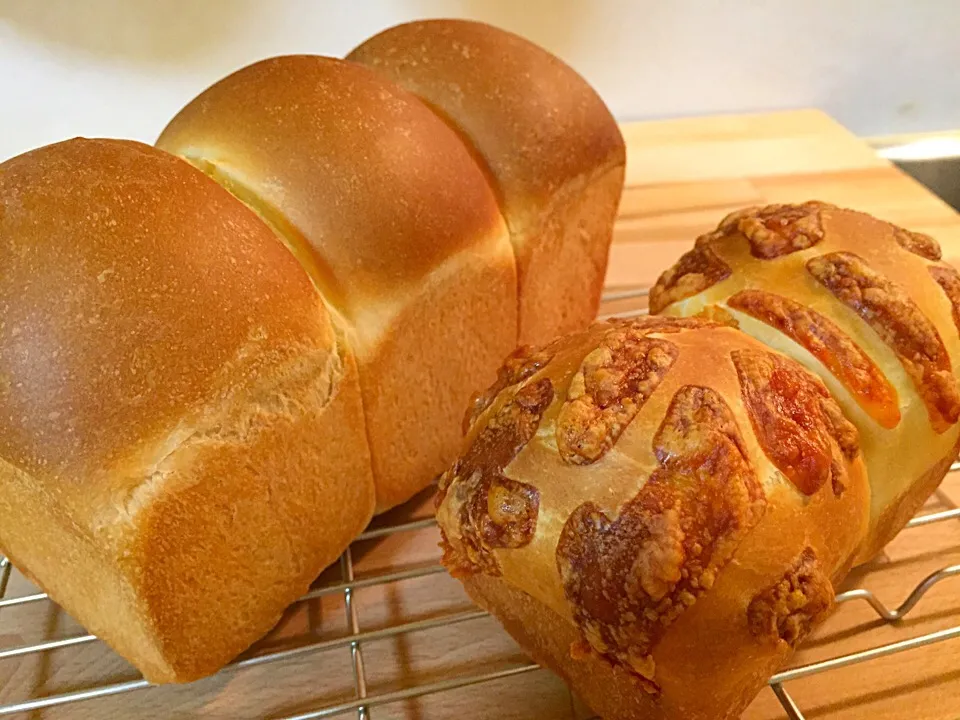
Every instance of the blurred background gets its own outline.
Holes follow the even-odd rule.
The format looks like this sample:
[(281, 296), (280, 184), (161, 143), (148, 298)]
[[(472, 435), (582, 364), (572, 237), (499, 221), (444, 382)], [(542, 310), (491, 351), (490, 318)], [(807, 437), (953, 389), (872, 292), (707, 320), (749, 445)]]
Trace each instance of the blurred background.
[(955, 0), (759, 0), (750, 3), (713, 0), (321, 0), (0, 0), (0, 160), (42, 144), (77, 135), (127, 137), (152, 142), (168, 119), (195, 94), (230, 71), (267, 56), (299, 52), (342, 55), (373, 33), (398, 22), (425, 17), (462, 17), (483, 20), (520, 33), (568, 61), (595, 86), (621, 120), (803, 107), (821, 107), (860, 135), (873, 136), (960, 128), (960, 3)]

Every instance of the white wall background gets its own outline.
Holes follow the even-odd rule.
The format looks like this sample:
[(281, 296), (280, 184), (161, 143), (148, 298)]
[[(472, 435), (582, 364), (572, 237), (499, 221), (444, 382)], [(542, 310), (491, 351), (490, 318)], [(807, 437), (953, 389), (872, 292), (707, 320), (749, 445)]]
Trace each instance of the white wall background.
[(196, 93), (229, 71), (269, 55), (300, 52), (342, 55), (366, 37), (390, 25), (413, 18), (452, 16), (485, 20), (527, 36), (569, 62), (592, 82), (621, 120), (811, 106), (823, 108), (860, 134), (871, 135), (960, 128), (960, 0), (427, 0), (0, 0), (0, 160), (42, 144), (78, 135), (128, 137), (152, 142), (170, 116)]

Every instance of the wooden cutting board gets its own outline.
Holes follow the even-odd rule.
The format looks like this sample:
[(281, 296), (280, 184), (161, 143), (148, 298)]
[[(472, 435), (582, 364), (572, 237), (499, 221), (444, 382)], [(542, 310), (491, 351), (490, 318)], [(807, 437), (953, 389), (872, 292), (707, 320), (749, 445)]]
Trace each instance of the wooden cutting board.
[[(815, 111), (628, 124), (623, 127), (628, 146), (627, 183), (607, 277), (610, 290), (648, 284), (726, 213), (750, 204), (818, 199), (863, 210), (938, 238), (948, 259), (960, 262), (960, 217), (922, 187), (886, 163), (833, 120)], [(422, 620), (430, 628), (361, 644), (367, 694), (375, 696), (464, 676), (524, 666), (528, 662), (490, 617), (476, 617), (457, 583), (441, 572), (421, 573), (437, 563), (437, 531), (430, 527), (357, 543), (354, 549), (355, 573), (361, 580), (407, 570), (418, 578), (364, 585), (352, 595), (360, 631), (368, 633)], [(314, 649), (289, 659), (232, 671), (186, 687), (149, 688), (19, 716), (37, 718), (279, 718), (355, 698), (355, 684), (349, 646), (336, 642), (349, 631), (342, 592), (296, 604), (261, 649), (314, 645)], [(790, 683), (786, 686), (808, 718), (955, 720), (960, 713), (960, 639)], [(469, 718), (583, 720), (591, 715), (554, 676), (540, 669), (502, 679), (374, 707), (368, 717), (414, 720)], [(884, 624), (864, 602), (847, 602), (806, 644), (791, 664), (797, 665), (960, 625), (960, 577), (937, 584), (900, 625)], [(137, 678), (137, 673), (96, 641), (54, 651), (0, 660), (0, 705)], [(856, 572), (847, 586), (871, 588), (886, 605), (894, 608), (922, 578), (943, 566), (960, 563), (960, 522), (954, 520), (904, 531), (880, 559)], [(45, 601), (0, 610), (0, 650), (83, 633), (64, 613)], [(746, 714), (747, 720), (770, 720), (786, 716), (771, 691), (765, 690)], [(380, 526), (430, 516), (427, 494), (377, 521)], [(950, 477), (925, 511), (953, 508), (960, 497), (960, 478)], [(8, 597), (35, 591), (15, 572), (7, 592)], [(643, 301), (623, 300), (606, 303), (604, 312), (630, 310)], [(331, 568), (319, 583), (340, 583), (340, 568)], [(439, 622), (453, 615), (463, 621), (449, 625)], [(315, 647), (320, 641), (330, 641), (326, 651)]]

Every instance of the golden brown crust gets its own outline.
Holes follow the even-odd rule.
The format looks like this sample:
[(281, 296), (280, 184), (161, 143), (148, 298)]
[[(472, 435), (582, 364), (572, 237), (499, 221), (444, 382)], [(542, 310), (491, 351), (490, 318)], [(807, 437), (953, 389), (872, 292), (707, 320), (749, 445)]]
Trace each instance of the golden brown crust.
[[(861, 452), (859, 433), (855, 425), (849, 421), (832, 396), (827, 395), (821, 401), (819, 408), (828, 431), (836, 442), (843, 456), (848, 460), (852, 460)], [(820, 383), (816, 383), (821, 387)]]
[(674, 266), (663, 273), (650, 291), (649, 298), (650, 313), (660, 313), (669, 305), (697, 294), (730, 276), (732, 270), (706, 243), (698, 243), (697, 247), (684, 254)]
[(686, 385), (675, 396), (653, 443), (660, 463), (635, 499), (628, 503), (613, 522), (592, 502), (580, 506), (566, 522), (557, 547), (557, 562), (574, 618), (590, 647), (655, 684), (655, 665), (650, 653), (669, 626), (712, 587), (717, 574), (731, 558), (739, 542), (763, 514), (765, 497), (743, 449), (743, 442), (735, 422), (723, 399), (711, 389)]
[[(774, 586), (789, 572), (805, 548), (813, 548), (824, 576), (841, 577), (849, 570), (851, 548), (863, 534), (868, 518), (868, 492), (862, 466), (851, 466), (852, 487), (841, 500), (825, 492), (809, 501), (795, 503), (796, 491), (785, 485), (768, 493), (769, 503), (763, 519), (745, 539), (732, 562), (718, 575), (715, 585), (670, 628), (654, 651), (661, 694), (655, 696), (638, 688), (634, 675), (619, 665), (608, 662), (596, 654), (572, 654), (569, 647), (579, 642), (574, 625), (503, 579), (476, 574), (463, 580), (471, 597), (498, 618), (528, 654), (566, 679), (579, 696), (601, 717), (628, 720), (731, 720), (739, 717), (772, 675), (789, 661), (792, 649), (788, 643), (760, 640), (750, 630), (747, 606), (761, 589)], [(691, 693), (691, 686), (710, 690)]]
[[(837, 502), (821, 496), (811, 502), (819, 509), (786, 505), (780, 492), (773, 492), (767, 513), (739, 550), (737, 557), (718, 577), (716, 584), (670, 628), (655, 651), (661, 693), (655, 696), (638, 688), (634, 675), (620, 666), (609, 662), (594, 653), (584, 656), (571, 654), (569, 647), (579, 641), (571, 623), (503, 579), (476, 574), (463, 580), (469, 594), (478, 604), (494, 613), (507, 630), (536, 661), (560, 674), (589, 706), (602, 717), (629, 720), (731, 720), (739, 718), (756, 694), (766, 686), (767, 678), (788, 662), (792, 649), (786, 642), (771, 642), (759, 639), (749, 629), (747, 608), (760, 589), (778, 584), (807, 546), (815, 549), (821, 570), (836, 567), (840, 576), (848, 570), (849, 557), (837, 565), (838, 554), (849, 551), (851, 537), (861, 537), (867, 521), (866, 485), (861, 466), (849, 494)], [(703, 688), (704, 692), (690, 692), (691, 687)]]
[(626, 327), (635, 332), (645, 335), (681, 333), (682, 331), (720, 327), (723, 323), (716, 322), (709, 319), (698, 317), (693, 318), (649, 315), (638, 318), (613, 318), (606, 321), (605, 325), (615, 327)]
[(897, 392), (874, 362), (857, 344), (834, 323), (813, 309), (775, 293), (751, 289), (741, 291), (727, 300), (728, 305), (774, 327), (802, 346), (819, 360), (842, 382), (868, 414), (884, 427), (893, 428), (900, 420)]
[[(499, 578), (479, 574), (463, 578), (462, 582), (473, 601), (496, 616), (505, 629), (534, 661), (560, 675), (594, 710), (606, 717), (621, 720), (667, 720), (668, 714), (660, 707), (661, 699), (642, 678), (594, 653), (578, 654), (571, 651), (580, 641), (572, 624), (557, 615), (548, 607)], [(675, 715), (686, 720), (719, 720), (716, 715), (703, 716)]]
[(449, 121), (473, 147), (489, 171), (512, 229), (523, 224), (532, 212), (550, 203), (562, 186), (604, 168), (625, 163), (625, 147), (615, 121), (599, 95), (573, 69), (542, 48), (510, 32), (480, 22), (442, 19), (411, 22), (392, 27), (369, 39), (348, 54), (346, 59), (368, 66), (416, 94)]
[(522, 386), (475, 437), (468, 450), (440, 480), (436, 503), (447, 501), (458, 510), (458, 542), (443, 541), (445, 564), (455, 573), (485, 572), (489, 574), (500, 574), (492, 549), (522, 547), (532, 540), (536, 528), (539, 505), (539, 494), (535, 488), (504, 476), (504, 470), (534, 435), (544, 412), (553, 400), (554, 393), (551, 381), (545, 377)]
[(748, 621), (751, 632), (759, 639), (766, 641), (783, 642), (794, 648), (829, 614), (834, 605), (835, 593), (829, 578), (821, 569), (814, 550), (807, 547), (778, 582), (758, 593), (751, 601), (747, 609)]
[[(654, 392), (676, 358), (676, 348), (668, 340), (649, 338), (653, 334), (669, 334), (697, 328), (716, 327), (718, 323), (699, 318), (674, 318), (649, 316), (640, 321), (633, 319), (612, 319), (606, 324), (613, 328), (605, 333), (597, 349), (586, 356), (573, 378), (557, 421), (556, 433), (557, 445), (561, 459), (572, 464), (589, 464), (596, 461), (614, 445), (622, 432), (640, 410), (649, 395)], [(563, 340), (552, 343), (542, 353), (550, 354)]]
[(212, 85), (180, 111), (162, 132), (156, 146), (206, 168), (217, 180), (250, 194), (243, 199), (269, 218), (278, 217), (291, 231), (285, 239), (304, 253), (322, 270), (316, 280), (330, 304), (351, 318), (363, 311), (364, 303), (418, 284), (434, 269), (458, 253), (487, 243), (502, 221), (496, 201), (483, 174), (455, 134), (412, 95), (362, 66), (333, 58), (297, 55), (266, 59), (241, 69)]
[(593, 322), (599, 309), (619, 202), (623, 187), (625, 166), (618, 164), (594, 176), (573, 184), (558, 192), (538, 223), (511, 235), (516, 256), (519, 287), (519, 342), (541, 344), (557, 337), (582, 330)]
[[(373, 517), (374, 497), (369, 455), (355, 440), (366, 436), (355, 368), (345, 368), (344, 392), (320, 404), (308, 375), (282, 390), (282, 398), (249, 398), (208, 432), (197, 434), (157, 468), (153, 481), (163, 478), (163, 489), (144, 501), (135, 528), (114, 560), (129, 573), (139, 608), (169, 669), (148, 678), (157, 682), (189, 682), (211, 675), (274, 627), (290, 604), (303, 595), (322, 570), (332, 564)], [(330, 438), (355, 439), (348, 443), (330, 443)], [(107, 618), (108, 632), (116, 632), (113, 618)]]
[(927, 407), (933, 427), (939, 433), (946, 432), (960, 417), (960, 388), (953, 374), (950, 360), (937, 329), (911, 299), (905, 290), (874, 270), (861, 258), (851, 252), (836, 252), (810, 259), (806, 265), (808, 272), (846, 305), (859, 314), (884, 340), (894, 351), (913, 380)]
[(739, 323), (730, 311), (721, 306), (712, 304), (707, 306), (693, 317), (721, 325), (739, 329)]
[[(801, 251), (786, 254), (773, 261), (758, 257), (736, 221), (727, 220), (725, 229), (698, 238), (697, 246), (707, 246), (732, 269), (729, 279), (662, 310), (674, 316), (697, 316), (714, 307), (730, 308), (744, 332), (796, 359), (823, 379), (844, 415), (857, 426), (871, 482), (871, 535), (865, 546), (867, 556), (891, 539), (910, 517), (908, 509), (919, 507), (939, 480), (930, 480), (928, 458), (941, 458), (950, 451), (960, 434), (960, 393), (957, 386), (960, 322), (960, 281), (951, 266), (935, 261), (942, 255), (934, 239), (856, 211), (822, 205), (816, 212), (823, 238)], [(846, 496), (850, 485), (837, 482), (834, 492)], [(836, 421), (838, 443), (844, 439), (843, 422)], [(802, 214), (801, 206), (787, 214)]]
[[(804, 613), (818, 620), (819, 580), (843, 577), (865, 536), (869, 519), (869, 492), (854, 430), (814, 377), (794, 362), (776, 354), (775, 369), (753, 384), (759, 399), (784, 404), (791, 422), (812, 424), (825, 460), (817, 489), (804, 496), (772, 462), (754, 426), (732, 355), (738, 351), (771, 355), (769, 350), (735, 328), (698, 319), (652, 318), (601, 323), (554, 346), (551, 361), (523, 381), (522, 389), (549, 380), (556, 396), (539, 418), (537, 428), (501, 473), (538, 493), (537, 522), (532, 539), (521, 547), (492, 549), (496, 567), (460, 572), (457, 556), (444, 559), (476, 599), (494, 612), (526, 651), (563, 675), (597, 712), (609, 717), (713, 720), (735, 717), (793, 650), (789, 642), (768, 642), (751, 632), (747, 608), (757, 595), (791, 577), (810, 594), (805, 604), (771, 593), (768, 607), (788, 638), (805, 629)], [(649, 353), (623, 351), (615, 361), (609, 347), (634, 348), (655, 341), (674, 348), (672, 363), (628, 423), (624, 418), (617, 443), (590, 464), (571, 464), (563, 458), (557, 431), (568, 399), (584, 395), (591, 366), (614, 409), (623, 399), (623, 377), (644, 375)], [(464, 473), (452, 478), (437, 508), (442, 537), (451, 546), (463, 545), (464, 523), (454, 493)], [(511, 402), (516, 389), (504, 389), (470, 430), (470, 438), (477, 438)], [(806, 547), (816, 552), (818, 576), (796, 565)], [(689, 688), (709, 677), (712, 693), (690, 694)], [(793, 410), (812, 402), (804, 417)]]
[(960, 437), (957, 444), (941, 457), (930, 464), (910, 483), (909, 491), (885, 508), (878, 518), (874, 521), (874, 528), (868, 540), (860, 550), (857, 559), (857, 563), (864, 563), (874, 558), (906, 525), (922, 508), (928, 499), (940, 485), (960, 453)]
[(370, 67), (390, 81), (419, 96), (460, 138), (485, 172), (508, 225), (517, 262), (521, 344), (541, 344), (563, 334), (582, 330), (593, 320), (598, 309), (615, 219), (624, 181), (626, 148), (616, 121), (594, 89), (570, 67), (544, 49), (505, 30), (477, 22), (445, 19), (411, 22), (384, 30), (352, 51), (346, 59)]
[(515, 297), (512, 293), (509, 248), (505, 248), (507, 255), (469, 255), (442, 272), (421, 288), (420, 295), (386, 325), (381, 317), (373, 323), (379, 334), (359, 339), (352, 337), (357, 352), (366, 351), (359, 361), (361, 387), (376, 479), (378, 513), (407, 501), (449, 467), (462, 445), (461, 419), (474, 389), (489, 383), (500, 360), (515, 347)]
[(157, 149), (131, 142), (75, 140), (40, 149), (0, 165), (0, 378), (0, 543), (59, 605), (137, 666), (151, 682), (185, 682), (213, 673), (262, 635), (368, 522), (374, 508), (374, 489), (355, 359), (337, 334), (315, 288), (293, 256), (249, 209), (190, 165)]
[(270, 377), (271, 369), (306, 349), (323, 348), (334, 355), (334, 329), (320, 298), (297, 262), (255, 215), (211, 181), (176, 158), (136, 142), (77, 139), (31, 152), (0, 165), (0, 204), (6, 208), (0, 229), (0, 312), (0, 375), (7, 379), (0, 396), (0, 456), (55, 484), (58, 476), (86, 477), (90, 471), (122, 465), (130, 451), (169, 431), (237, 378)]
[(267, 219), (308, 269), (357, 356), (377, 488), (378, 513), (404, 501), (433, 481), (455, 458), (461, 439), (458, 425), (473, 390), (488, 384), (496, 366), (518, 344), (517, 267), (506, 224), (487, 179), (459, 137), (414, 95), (360, 64), (324, 57), (296, 55), (268, 59), (239, 70), (201, 93), (169, 123), (157, 145), (191, 160)]
[(798, 205), (780, 204), (748, 208), (731, 214), (722, 220), (716, 232), (706, 237), (710, 241), (737, 233), (747, 238), (753, 256), (765, 260), (772, 260), (816, 245), (824, 239), (821, 211), (835, 207), (818, 201), (811, 201)]

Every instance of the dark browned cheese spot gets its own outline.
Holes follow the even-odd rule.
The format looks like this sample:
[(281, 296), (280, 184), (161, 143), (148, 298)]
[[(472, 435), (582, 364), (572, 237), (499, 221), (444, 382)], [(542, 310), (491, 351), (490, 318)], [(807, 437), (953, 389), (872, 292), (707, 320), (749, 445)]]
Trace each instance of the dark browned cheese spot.
[(454, 572), (482, 572), (498, 576), (501, 570), (491, 550), (499, 548), (518, 548), (529, 544), (535, 534), (539, 509), (539, 492), (532, 486), (510, 479), (504, 475), (504, 470), (535, 434), (543, 414), (552, 401), (554, 392), (551, 380), (544, 378), (521, 387), (511, 401), (504, 405), (477, 436), (463, 457), (441, 478), (437, 502), (438, 506), (450, 493), (454, 495), (460, 507), (459, 526), (462, 550), (453, 547), (443, 538), (444, 564)]
[(654, 663), (650, 653), (668, 627), (710, 587), (745, 535), (762, 518), (766, 500), (756, 475), (748, 460), (741, 435), (730, 410), (719, 394), (709, 388), (686, 386), (678, 390), (654, 439), (654, 450), (660, 464), (637, 495), (612, 520), (592, 501), (579, 506), (566, 522), (557, 547), (557, 566), (576, 622), (591, 650), (649, 680), (654, 679)]
[(955, 326), (960, 332), (960, 274), (953, 267), (947, 266), (930, 266), (928, 269), (934, 280), (938, 283), (950, 302), (952, 309), (952, 315)]
[(894, 226), (894, 236), (899, 245), (908, 251), (932, 261), (939, 261), (941, 258), (941, 248), (934, 238), (926, 234), (918, 233)]
[(657, 314), (671, 304), (695, 295), (703, 291), (731, 275), (731, 268), (706, 244), (698, 242), (697, 246), (683, 255), (676, 264), (661, 275), (649, 295), (649, 308), (651, 313)]
[(821, 211), (835, 207), (826, 203), (812, 201), (797, 205), (782, 204), (748, 208), (731, 214), (724, 218), (715, 230), (697, 238), (695, 248), (683, 255), (675, 265), (662, 274), (650, 293), (649, 301), (650, 313), (658, 314), (671, 304), (695, 295), (730, 276), (731, 268), (714, 252), (713, 244), (740, 235), (749, 243), (752, 255), (760, 259), (770, 260), (811, 247), (822, 241), (824, 234)]
[(780, 580), (754, 597), (747, 609), (748, 625), (752, 634), (759, 639), (775, 642), (782, 641), (794, 648), (807, 636), (811, 629), (827, 617), (834, 604), (834, 589), (829, 579), (822, 570), (813, 550), (807, 547)]
[(533, 375), (548, 364), (553, 358), (558, 340), (543, 348), (536, 349), (525, 346), (517, 349), (507, 358), (497, 372), (497, 379), (486, 391), (474, 395), (463, 421), (463, 432), (466, 433), (476, 420), (493, 402), (500, 393), (509, 387), (519, 384)]
[(742, 234), (749, 242), (752, 255), (760, 259), (769, 260), (812, 247), (823, 240), (824, 234), (821, 217), (821, 211), (835, 206), (815, 201), (811, 201), (799, 205), (779, 204), (750, 208), (733, 213), (722, 220), (715, 234), (717, 236), (730, 235), (736, 233)]
[(596, 350), (587, 355), (571, 383), (568, 394), (557, 420), (556, 435), (559, 454), (565, 462), (573, 464), (590, 464), (602, 457), (615, 443), (672, 366), (678, 355), (677, 347), (665, 340), (647, 337), (648, 328), (640, 324), (619, 326), (606, 334)]
[(859, 256), (846, 252), (835, 252), (807, 261), (807, 270), (843, 303), (860, 315), (895, 352), (925, 402), (932, 425), (937, 433), (944, 432), (960, 418), (960, 390), (951, 368), (950, 360), (937, 329), (901, 287), (875, 271)]
[(779, 355), (760, 350), (735, 350), (731, 355), (740, 380), (744, 403), (761, 447), (773, 463), (804, 495), (812, 496), (830, 480), (835, 490), (845, 485), (843, 478), (833, 478), (843, 465), (835, 461), (835, 451), (854, 458), (858, 451), (858, 438), (856, 429), (844, 416), (821, 382), (797, 363)]
[(845, 333), (830, 320), (813, 310), (785, 297), (761, 290), (743, 290), (727, 300), (729, 305), (775, 328), (802, 346), (824, 364), (827, 368), (851, 393), (863, 409), (885, 428), (895, 427), (900, 420), (897, 392), (869, 356)]

